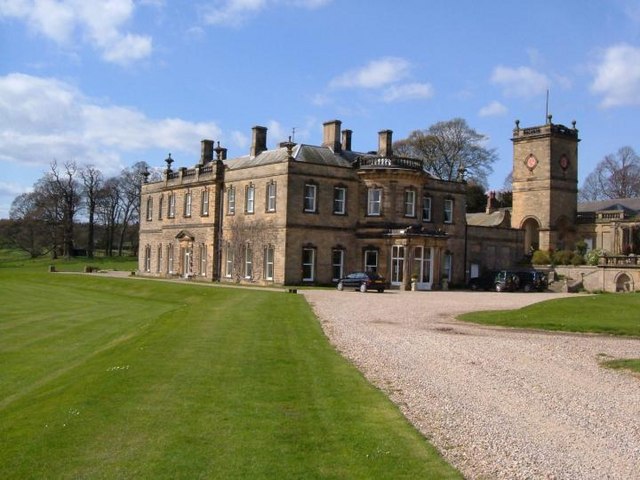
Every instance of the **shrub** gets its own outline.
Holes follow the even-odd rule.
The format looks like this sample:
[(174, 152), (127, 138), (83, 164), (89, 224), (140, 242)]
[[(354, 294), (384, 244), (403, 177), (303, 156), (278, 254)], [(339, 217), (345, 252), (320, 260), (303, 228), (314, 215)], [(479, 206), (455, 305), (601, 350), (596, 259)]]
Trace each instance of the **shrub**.
[(587, 250), (587, 243), (583, 240), (579, 240), (575, 245), (576, 251), (580, 256), (584, 256), (586, 254)]
[(574, 266), (584, 265), (585, 264), (585, 260), (584, 256), (578, 253), (575, 253), (572, 258), (570, 263)]
[(549, 253), (549, 252), (541, 250), (537, 250), (533, 252), (532, 258), (531, 260), (532, 264), (544, 265), (549, 264), (551, 263), (551, 259)]
[(554, 253), (552, 257), (552, 262), (557, 265), (568, 265), (572, 264), (572, 261), (574, 254), (571, 250), (561, 250)]
[(596, 250), (594, 249), (586, 253), (585, 258), (587, 264), (592, 266), (596, 266), (598, 265), (600, 256), (606, 255), (608, 253), (604, 250), (600, 249)]

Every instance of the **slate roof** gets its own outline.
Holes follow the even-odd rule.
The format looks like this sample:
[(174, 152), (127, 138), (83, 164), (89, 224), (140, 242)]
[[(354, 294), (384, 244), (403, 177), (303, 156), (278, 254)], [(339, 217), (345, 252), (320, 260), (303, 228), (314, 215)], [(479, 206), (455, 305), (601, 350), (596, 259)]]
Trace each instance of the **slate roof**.
[(501, 208), (489, 214), (484, 212), (476, 213), (470, 213), (466, 214), (466, 218), (467, 224), (471, 226), (494, 227), (511, 227), (510, 210), (506, 208)]
[[(292, 148), (292, 154), (294, 161), (347, 168), (351, 168), (356, 159), (361, 153), (349, 151), (344, 151), (339, 154), (337, 154), (327, 147), (298, 144)], [(236, 169), (247, 168), (277, 163), (288, 162), (288, 156), (287, 148), (283, 147), (264, 151), (254, 157), (248, 155), (229, 159), (223, 161), (226, 167), (230, 169)]]
[(636, 214), (640, 213), (640, 198), (623, 198), (621, 199), (610, 199), (598, 201), (579, 203), (577, 207), (578, 213), (596, 212), (610, 210), (625, 210), (627, 213)]

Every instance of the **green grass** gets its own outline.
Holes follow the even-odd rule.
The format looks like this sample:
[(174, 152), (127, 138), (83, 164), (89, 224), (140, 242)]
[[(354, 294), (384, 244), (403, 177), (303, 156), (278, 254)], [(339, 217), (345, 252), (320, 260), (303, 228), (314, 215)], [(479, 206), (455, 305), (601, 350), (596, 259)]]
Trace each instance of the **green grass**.
[(138, 265), (137, 258), (129, 256), (117, 257), (107, 257), (97, 254), (94, 258), (90, 259), (86, 257), (76, 257), (69, 260), (62, 258), (52, 259), (47, 256), (31, 259), (27, 253), (16, 250), (6, 249), (0, 249), (0, 269), (5, 268), (20, 268), (21, 270), (42, 271), (47, 271), (49, 266), (52, 265), (59, 271), (70, 272), (82, 272), (85, 266), (92, 266), (107, 270), (132, 271), (136, 270)]
[(640, 359), (617, 359), (615, 360), (611, 360), (603, 362), (603, 365), (609, 368), (616, 369), (623, 369), (632, 371), (640, 374)]
[(640, 294), (603, 294), (590, 296), (582, 295), (570, 298), (557, 299), (534, 304), (517, 310), (503, 311), (490, 311), (469, 313), (458, 316), (460, 320), (483, 324), (513, 327), (575, 332), (607, 334), (629, 336), (640, 336)]
[[(115, 478), (157, 479), (236, 478), (250, 479), (461, 478), (414, 429), (387, 398), (363, 379), (359, 372), (332, 349), (302, 296), (282, 293), (83, 275), (48, 274), (42, 271), (47, 264), (12, 258), (0, 265), (0, 478), (110, 479)], [(9, 267), (27, 261), (23, 268)]]

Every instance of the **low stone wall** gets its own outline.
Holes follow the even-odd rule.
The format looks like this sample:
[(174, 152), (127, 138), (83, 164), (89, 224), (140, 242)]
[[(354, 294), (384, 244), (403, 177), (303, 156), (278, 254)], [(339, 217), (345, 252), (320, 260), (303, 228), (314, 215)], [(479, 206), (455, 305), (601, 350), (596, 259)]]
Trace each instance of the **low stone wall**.
[(554, 269), (557, 276), (561, 276), (567, 279), (567, 287), (569, 290), (574, 289), (581, 289), (591, 292), (629, 292), (640, 291), (640, 268), (636, 267), (632, 268), (626, 267), (604, 266), (556, 266)]

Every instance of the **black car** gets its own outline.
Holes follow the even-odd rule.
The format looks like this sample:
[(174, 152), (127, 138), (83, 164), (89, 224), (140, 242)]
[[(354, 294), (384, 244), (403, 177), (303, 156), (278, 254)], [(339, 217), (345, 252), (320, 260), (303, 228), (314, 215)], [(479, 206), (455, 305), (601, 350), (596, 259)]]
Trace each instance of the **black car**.
[(527, 271), (520, 271), (516, 273), (519, 279), (519, 288), (526, 292), (535, 291), (543, 291), (547, 289), (548, 285), (548, 281), (546, 276), (543, 272), (535, 270), (531, 270)]
[(501, 270), (497, 271), (488, 271), (479, 276), (470, 280), (468, 284), (469, 288), (473, 290), (494, 290), (498, 292), (507, 291), (513, 291), (518, 289), (520, 284), (520, 280), (516, 273), (508, 270)]
[(337, 284), (337, 288), (340, 292), (346, 288), (352, 288), (359, 290), (363, 293), (370, 289), (372, 290), (376, 290), (381, 293), (386, 289), (386, 283), (383, 277), (375, 273), (355, 272), (340, 279)]

